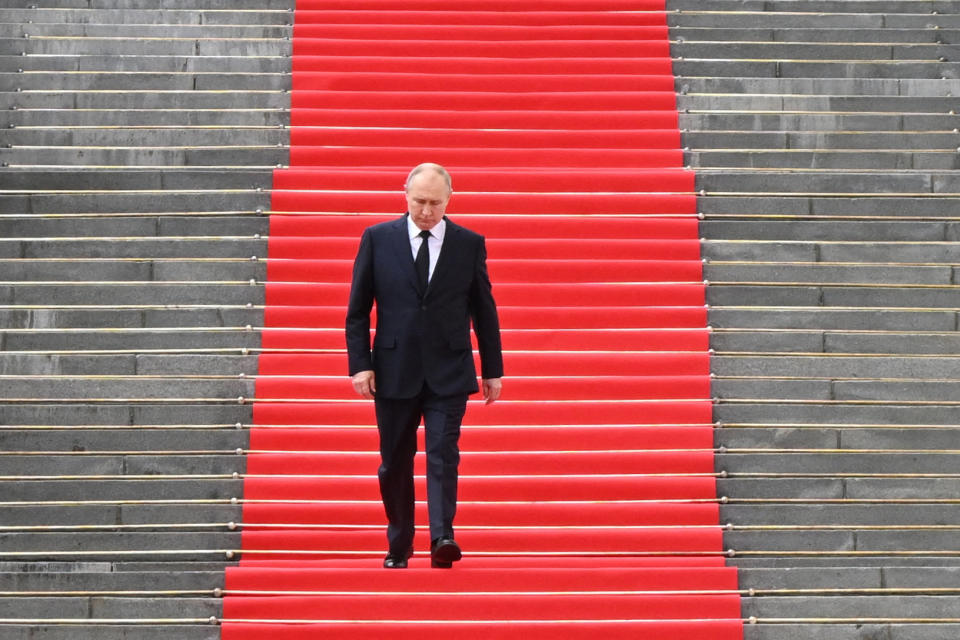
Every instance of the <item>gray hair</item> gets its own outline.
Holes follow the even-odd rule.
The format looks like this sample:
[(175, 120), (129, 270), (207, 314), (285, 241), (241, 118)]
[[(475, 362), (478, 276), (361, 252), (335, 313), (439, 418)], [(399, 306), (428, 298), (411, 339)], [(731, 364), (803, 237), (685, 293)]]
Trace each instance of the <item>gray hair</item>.
[(442, 166), (438, 164), (429, 162), (420, 164), (413, 168), (407, 176), (404, 186), (405, 190), (407, 190), (413, 178), (424, 171), (432, 171), (443, 177), (448, 187), (448, 189), (452, 194), (452, 180), (448, 171)]

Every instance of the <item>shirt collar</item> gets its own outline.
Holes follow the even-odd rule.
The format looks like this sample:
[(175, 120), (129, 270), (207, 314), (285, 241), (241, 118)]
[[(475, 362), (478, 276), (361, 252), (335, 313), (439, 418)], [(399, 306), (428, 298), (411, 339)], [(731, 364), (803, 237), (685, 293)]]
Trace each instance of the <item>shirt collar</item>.
[[(430, 231), (432, 236), (442, 243), (445, 234), (446, 220), (444, 216)], [(413, 221), (409, 213), (407, 216), (407, 223), (408, 235), (411, 241), (412, 240), (420, 235), (422, 229), (419, 229)]]

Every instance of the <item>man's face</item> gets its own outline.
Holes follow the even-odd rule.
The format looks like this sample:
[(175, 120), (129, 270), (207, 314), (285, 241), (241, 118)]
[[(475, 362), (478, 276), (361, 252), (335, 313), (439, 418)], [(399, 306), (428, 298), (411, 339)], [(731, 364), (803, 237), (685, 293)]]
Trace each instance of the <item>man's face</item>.
[(443, 218), (447, 204), (451, 195), (443, 176), (433, 171), (427, 170), (415, 175), (407, 186), (406, 195), (408, 212), (416, 226), (422, 230), (430, 230)]

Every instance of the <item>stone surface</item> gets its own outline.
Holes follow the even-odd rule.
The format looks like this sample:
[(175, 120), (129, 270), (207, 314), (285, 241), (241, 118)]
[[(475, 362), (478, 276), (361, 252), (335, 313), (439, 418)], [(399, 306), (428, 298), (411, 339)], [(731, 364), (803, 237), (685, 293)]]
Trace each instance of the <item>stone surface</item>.
[[(96, 2), (66, 0), (36, 9), (0, 8), (0, 52), (0, 84), (1, 104), (0, 125), (8, 130), (2, 161), (22, 166), (0, 168), (0, 259), (1, 305), (34, 305), (0, 308), (0, 374), (43, 376), (4, 381), (0, 411), (0, 462), (4, 499), (0, 518), (6, 526), (102, 525), (102, 531), (4, 532), (1, 555), (8, 559), (23, 551), (49, 552), (53, 562), (0, 562), (2, 590), (204, 590), (206, 596), (0, 599), (0, 617), (186, 618), (183, 625), (2, 625), (0, 638), (175, 638), (213, 640), (220, 629), (206, 620), (220, 611), (211, 589), (222, 585), (223, 551), (240, 545), (224, 523), (242, 518), (231, 498), (242, 497), (242, 483), (231, 475), (245, 472), (245, 460), (234, 451), (248, 446), (248, 432), (232, 424), (251, 421), (251, 407), (235, 403), (237, 395), (253, 396), (252, 383), (233, 376), (256, 373), (255, 356), (241, 355), (243, 349), (259, 346), (259, 336), (245, 326), (262, 326), (262, 294), (247, 282), (264, 280), (265, 266), (249, 257), (266, 255), (267, 216), (273, 165), (287, 162), (289, 65), (290, 3), (267, 0), (207, 1), (189, 6), (180, 0)], [(185, 348), (221, 350), (215, 356), (196, 353), (181, 361), (155, 352)], [(155, 398), (208, 398), (191, 404), (151, 404)], [(204, 526), (150, 529), (165, 523), (211, 523)], [(140, 555), (112, 555), (115, 550), (141, 550)], [(66, 507), (47, 503), (59, 500), (79, 501)], [(111, 525), (136, 525), (142, 528), (109, 530)], [(95, 552), (71, 559), (70, 551)], [(195, 282), (198, 288), (163, 281)]]

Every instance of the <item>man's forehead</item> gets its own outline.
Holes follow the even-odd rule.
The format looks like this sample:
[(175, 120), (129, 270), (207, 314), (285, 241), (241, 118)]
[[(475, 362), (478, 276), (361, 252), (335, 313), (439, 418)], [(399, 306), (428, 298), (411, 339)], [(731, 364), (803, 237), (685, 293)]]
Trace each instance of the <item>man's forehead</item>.
[(407, 186), (407, 195), (414, 198), (437, 200), (446, 200), (450, 195), (446, 182), (442, 176), (437, 176), (440, 182), (431, 180), (419, 182), (415, 179), (421, 177), (418, 175)]
[(428, 184), (438, 182), (446, 183), (445, 178), (437, 171), (430, 169), (426, 169), (416, 174), (410, 181), (409, 187), (415, 184)]

